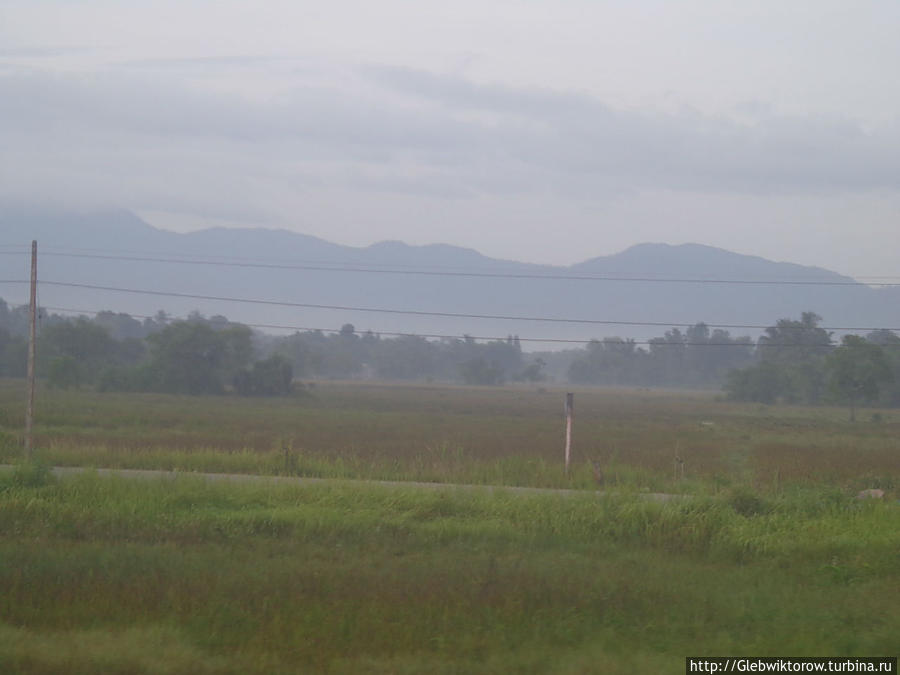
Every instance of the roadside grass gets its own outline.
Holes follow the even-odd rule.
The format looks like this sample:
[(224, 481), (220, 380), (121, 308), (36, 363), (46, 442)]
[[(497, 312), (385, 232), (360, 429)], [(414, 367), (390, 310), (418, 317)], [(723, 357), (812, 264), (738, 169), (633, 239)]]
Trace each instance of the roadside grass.
[(900, 583), (900, 510), (892, 503), (856, 500), (834, 487), (797, 486), (764, 495), (749, 509), (738, 492), (658, 503), (626, 495), (525, 495), (508, 492), (432, 491), (338, 484), (306, 486), (213, 483), (194, 477), (141, 481), (87, 474), (63, 479), (25, 471), (0, 473), (0, 671), (24, 673), (291, 673), (490, 673), (683, 672), (684, 656), (734, 654), (893, 655), (900, 630), (895, 591)]
[[(0, 380), (0, 462), (18, 465), (0, 473), (0, 673), (582, 673), (683, 672), (685, 655), (894, 655), (900, 630), (896, 601), (900, 580), (900, 412), (883, 410), (872, 422), (847, 423), (844, 409), (738, 405), (701, 393), (601, 390), (576, 390), (575, 461), (568, 476), (562, 462), (564, 390), (547, 387), (482, 388), (321, 382), (300, 397), (265, 399), (39, 391), (34, 463), (21, 463), (22, 382)], [(341, 478), (576, 489), (585, 494), (541, 495), (448, 488), (437, 491), (342, 483)], [(220, 472), (334, 478), (339, 482), (304, 486), (212, 483), (183, 473)], [(48, 470), (51, 465), (179, 470), (177, 479), (142, 481), (89, 474), (58, 479)], [(647, 492), (681, 493), (690, 497), (660, 503), (641, 498)], [(886, 500), (854, 500), (864, 487), (885, 489)], [(591, 461), (603, 468), (603, 485), (597, 485)]]

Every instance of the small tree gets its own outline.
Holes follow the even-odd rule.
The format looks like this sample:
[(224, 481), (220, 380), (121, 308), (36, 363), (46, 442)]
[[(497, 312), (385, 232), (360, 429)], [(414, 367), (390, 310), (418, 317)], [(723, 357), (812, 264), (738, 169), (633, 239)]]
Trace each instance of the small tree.
[(465, 384), (476, 385), (499, 385), (504, 383), (503, 370), (496, 365), (489, 362), (483, 357), (478, 357), (459, 364), (459, 372)]
[(264, 360), (255, 362), (251, 370), (244, 369), (240, 370), (234, 375), (233, 382), (238, 395), (249, 396), (253, 395), (262, 396), (277, 396), (291, 394), (293, 379), (293, 368), (290, 362), (283, 356), (276, 354)]
[(842, 340), (842, 344), (829, 355), (826, 360), (829, 388), (836, 399), (849, 405), (850, 409), (850, 421), (856, 421), (856, 408), (860, 401), (871, 401), (878, 397), (881, 385), (891, 381), (893, 377), (888, 361), (881, 347), (868, 341), (857, 335), (845, 335)]

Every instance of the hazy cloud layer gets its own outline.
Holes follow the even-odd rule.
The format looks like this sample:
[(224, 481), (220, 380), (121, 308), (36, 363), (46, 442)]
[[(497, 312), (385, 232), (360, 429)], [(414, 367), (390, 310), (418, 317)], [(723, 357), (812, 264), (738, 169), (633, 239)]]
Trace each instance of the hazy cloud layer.
[(646, 189), (791, 193), (810, 191), (858, 191), (900, 186), (900, 140), (896, 128), (865, 130), (857, 122), (819, 117), (793, 118), (764, 114), (749, 122), (689, 112), (673, 113), (618, 110), (595, 98), (581, 94), (474, 84), (466, 79), (402, 68), (364, 68), (358, 90), (298, 86), (266, 101), (254, 101), (236, 94), (191, 88), (171, 79), (110, 73), (83, 75), (24, 73), (0, 76), (0, 138), (11, 162), (3, 163), (5, 189), (40, 191), (63, 161), (66, 174), (109, 175), (109, 182), (99, 181), (95, 198), (116, 201), (118, 194), (132, 196), (146, 180), (144, 173), (196, 172), (201, 185), (274, 178), (306, 185), (311, 181), (349, 187), (461, 197), (467, 194), (505, 194), (548, 190), (569, 196)]
[(341, 8), (302, 2), (266, 2), (266, 12), (239, 0), (218, 3), (215, 13), (203, 2), (33, 3), (11, 1), (0, 12), (0, 199), (29, 199), (83, 206), (115, 206), (205, 222), (282, 225), (355, 245), (390, 238), (416, 242), (447, 241), (502, 256), (558, 263), (611, 252), (643, 239), (705, 243), (856, 272), (874, 264), (893, 267), (887, 252), (900, 245), (893, 212), (900, 203), (900, 108), (895, 78), (900, 9), (863, 1), (850, 12), (837, 0), (728, 6), (705, 0), (689, 0), (679, 6), (654, 2), (640, 9), (611, 2), (497, 2), (489, 8), (470, 0), (442, 7), (392, 0), (377, 5), (351, 1)]

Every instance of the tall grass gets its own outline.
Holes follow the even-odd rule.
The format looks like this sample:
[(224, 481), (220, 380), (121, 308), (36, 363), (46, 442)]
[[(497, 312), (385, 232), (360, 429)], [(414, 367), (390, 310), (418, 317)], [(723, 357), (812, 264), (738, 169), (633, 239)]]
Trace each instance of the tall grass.
[(218, 484), (190, 477), (148, 482), (85, 475), (59, 480), (47, 476), (26, 482), (7, 471), (0, 482), (0, 672), (257, 673), (300, 672), (465, 672), (478, 673), (683, 672), (684, 655), (737, 653), (841, 655), (891, 654), (900, 628), (893, 591), (900, 580), (900, 511), (893, 504), (860, 502), (829, 488), (786, 490), (752, 513), (740, 508), (734, 494), (658, 503), (627, 496), (526, 496), (509, 492), (431, 491), (335, 484), (304, 487)]
[[(899, 470), (897, 439), (900, 434), (900, 415), (884, 410), (880, 422), (846, 423), (843, 409), (774, 407), (721, 402), (708, 395), (630, 391), (578, 390), (574, 471), (567, 477), (562, 462), (562, 391), (551, 389), (442, 387), (361, 383), (320, 383), (305, 397), (267, 400), (226, 397), (189, 397), (139, 394), (116, 395), (81, 392), (42, 391), (38, 397), (37, 442), (41, 459), (50, 464), (404, 480), (597, 489), (591, 461), (603, 466), (604, 488), (714, 494), (743, 486), (756, 492), (775, 492), (793, 484), (827, 485), (850, 492), (877, 486), (895, 495)], [(22, 392), (19, 382), (0, 382), (0, 463), (19, 460)], [(684, 460), (683, 467), (674, 463), (676, 454)]]

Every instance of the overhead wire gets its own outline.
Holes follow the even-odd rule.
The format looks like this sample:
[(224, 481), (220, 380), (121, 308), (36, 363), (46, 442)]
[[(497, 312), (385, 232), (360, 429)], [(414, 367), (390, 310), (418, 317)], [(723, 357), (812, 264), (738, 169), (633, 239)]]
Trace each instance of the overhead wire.
[(52, 251), (42, 251), (43, 256), (65, 257), (130, 262), (143, 262), (281, 270), (376, 274), (387, 275), (413, 275), (435, 277), (460, 277), (497, 279), (606, 282), (712, 284), (739, 285), (847, 286), (859, 286), (900, 287), (900, 282), (874, 282), (867, 284), (854, 280), (843, 281), (774, 279), (745, 279), (638, 275), (634, 276), (519, 272), (459, 271), (444, 269), (401, 269), (383, 268), (373, 265), (357, 265), (342, 263), (275, 263), (148, 256), (56, 252)]
[[(410, 337), (441, 339), (497, 341), (507, 341), (511, 337), (521, 342), (537, 342), (583, 344), (599, 343), (617, 345), (649, 345), (665, 347), (689, 346), (700, 347), (736, 347), (753, 348), (757, 344), (750, 342), (740, 342), (736, 341), (727, 343), (678, 341), (674, 342), (661, 342), (657, 340), (642, 340), (624, 339), (606, 340), (593, 338), (588, 339), (539, 338), (514, 336), (486, 336), (465, 334), (440, 334), (420, 333), (408, 331), (403, 332), (376, 330), (364, 330), (362, 334), (372, 334), (377, 336)], [(337, 334), (342, 333), (344, 329), (300, 326), (295, 325), (236, 322), (228, 322), (249, 327), (314, 332), (333, 333)], [(48, 306), (44, 310), (96, 315), (107, 313), (118, 314), (110, 310), (93, 310)], [(781, 343), (767, 346), (790, 347), (808, 347), (811, 345), (798, 343)], [(138, 314), (126, 313), (130, 318), (155, 319), (155, 316)], [(169, 318), (169, 322), (190, 321), (190, 318)], [(824, 344), (812, 346), (828, 347), (834, 344)]]
[[(755, 324), (737, 324), (706, 322), (623, 321), (615, 320), (507, 315), (399, 309), (285, 301), (255, 298), (246, 298), (168, 291), (162, 291), (60, 281), (42, 280), (42, 284), (54, 286), (86, 289), (131, 294), (251, 304), (309, 309), (316, 309), (352, 312), (362, 312), (450, 318), (533, 322), (592, 325), (612, 325), (658, 327), (668, 327), (701, 323), (713, 328), (742, 329), (764, 329), (770, 326)], [(821, 326), (826, 330), (845, 331), (900, 330), (900, 329), (883, 326), (871, 327), (849, 326)], [(0, 283), (6, 283), (3, 279)]]

